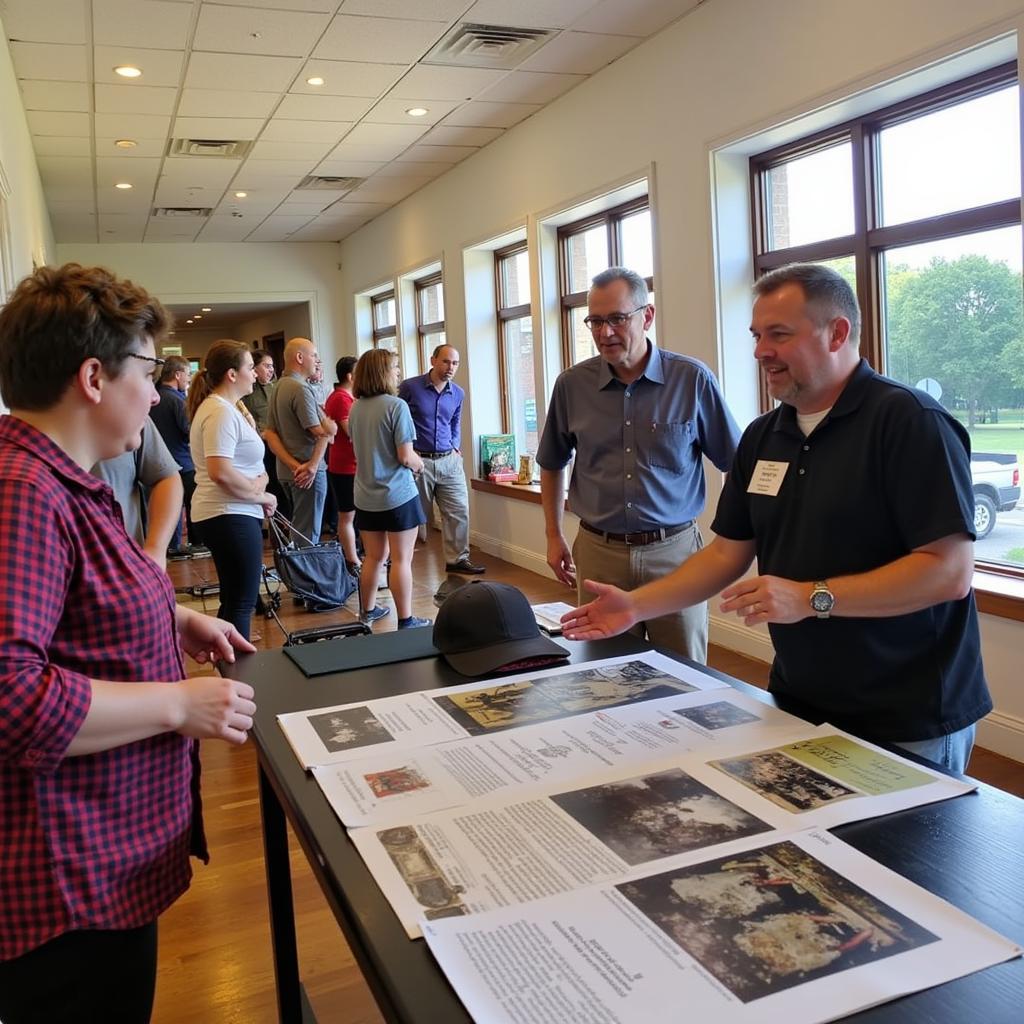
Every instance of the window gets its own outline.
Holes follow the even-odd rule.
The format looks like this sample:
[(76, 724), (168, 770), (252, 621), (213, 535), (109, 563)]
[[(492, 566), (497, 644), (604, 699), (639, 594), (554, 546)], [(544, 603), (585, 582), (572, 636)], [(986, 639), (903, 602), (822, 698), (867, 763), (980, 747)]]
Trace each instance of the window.
[(1024, 303), (1022, 297), (1021, 177), (1018, 85), (1015, 65), (1005, 65), (751, 159), (751, 175), (755, 221), (755, 271), (759, 275), (793, 260), (827, 262), (849, 278), (858, 295), (864, 316), (861, 350), (875, 368), (900, 381), (927, 390), (964, 424), (971, 436), (978, 560), (1014, 574), (1024, 569), (1024, 507), (1018, 503), (1020, 481), (1011, 468), (1024, 460)]
[(446, 343), (444, 298), (442, 276), (439, 272), (415, 282), (416, 315), (418, 343), (417, 348), (419, 356), (421, 374), (430, 370), (430, 356), (437, 347)]
[(391, 291), (371, 297), (372, 315), (372, 340), (374, 348), (383, 348), (397, 353), (397, 325), (395, 291)]
[[(624, 266), (644, 276), (651, 293), (650, 303), (654, 304), (652, 227), (648, 198), (645, 196), (558, 228), (563, 349), (562, 364), (566, 368), (598, 354), (590, 332), (583, 322), (587, 314), (587, 295), (592, 277), (612, 266)], [(654, 325), (649, 334), (654, 337)]]
[(526, 242), (520, 242), (495, 251), (495, 260), (499, 353), (499, 364), (503, 402), (502, 420), (503, 432), (515, 434), (517, 451), (521, 453), (536, 453), (539, 440), (534, 362), (534, 339), (530, 300), (529, 260)]

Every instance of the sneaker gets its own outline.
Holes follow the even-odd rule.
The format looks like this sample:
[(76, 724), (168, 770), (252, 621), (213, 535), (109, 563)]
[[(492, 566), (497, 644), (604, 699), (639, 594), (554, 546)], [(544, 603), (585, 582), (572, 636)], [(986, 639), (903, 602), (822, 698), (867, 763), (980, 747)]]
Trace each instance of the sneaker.
[(463, 558), (456, 562), (446, 564), (446, 572), (465, 574), (468, 575), (477, 575), (486, 573), (486, 567), (472, 563), (468, 558)]
[(359, 615), (360, 621), (364, 624), (370, 624), (388, 615), (390, 611), (389, 607), (377, 605), (373, 608), (363, 612)]
[(431, 619), (415, 616), (411, 616), (406, 619), (399, 619), (397, 627), (399, 629), (417, 628), (432, 625)]
[(177, 548), (172, 548), (167, 550), (167, 561), (176, 561), (189, 560), (192, 556), (184, 547), (179, 547)]

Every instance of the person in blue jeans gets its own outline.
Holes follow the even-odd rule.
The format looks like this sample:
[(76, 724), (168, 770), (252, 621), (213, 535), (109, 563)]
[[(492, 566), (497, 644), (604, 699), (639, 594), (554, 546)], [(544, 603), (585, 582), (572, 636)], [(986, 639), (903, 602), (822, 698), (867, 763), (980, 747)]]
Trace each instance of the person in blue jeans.
[(419, 526), (426, 522), (414, 475), (422, 472), (423, 462), (413, 447), (416, 435), (408, 405), (397, 396), (399, 366), (396, 354), (380, 348), (366, 352), (355, 365), (352, 390), (357, 400), (349, 413), (349, 433), (357, 460), (354, 486), (355, 524), (362, 538), (365, 550), (360, 581), (362, 620), (369, 624), (389, 614), (387, 607), (376, 605), (376, 588), (380, 567), (391, 553), (390, 589), (395, 602), (399, 629), (428, 625), (430, 620), (411, 615), (412, 587), (411, 563)]

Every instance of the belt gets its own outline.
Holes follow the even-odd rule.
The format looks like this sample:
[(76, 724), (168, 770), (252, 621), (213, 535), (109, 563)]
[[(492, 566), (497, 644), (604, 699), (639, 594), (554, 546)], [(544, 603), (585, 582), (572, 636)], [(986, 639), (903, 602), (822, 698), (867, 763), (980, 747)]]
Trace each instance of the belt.
[(604, 531), (592, 526), (584, 521), (580, 521), (580, 527), (588, 532), (600, 536), (603, 540), (623, 543), (629, 546), (642, 546), (664, 540), (676, 535), (691, 527), (695, 521), (691, 520), (683, 524), (651, 530), (628, 533), (617, 533)]
[(454, 449), (447, 449), (449, 450), (435, 452), (417, 451), (417, 454), (424, 458), (437, 459), (451, 455)]

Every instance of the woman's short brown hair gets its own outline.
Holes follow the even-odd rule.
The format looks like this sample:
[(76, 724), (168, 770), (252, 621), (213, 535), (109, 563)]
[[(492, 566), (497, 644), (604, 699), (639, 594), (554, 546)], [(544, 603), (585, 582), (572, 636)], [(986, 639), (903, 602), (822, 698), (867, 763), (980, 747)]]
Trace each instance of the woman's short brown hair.
[(98, 358), (109, 377), (119, 377), (125, 360), (147, 335), (157, 345), (171, 327), (171, 318), (157, 299), (130, 281), (120, 279), (107, 269), (70, 263), (60, 267), (42, 266), (21, 281), (0, 313), (0, 394), (9, 408), (41, 411), (55, 406), (86, 359)]
[(397, 354), (386, 349), (373, 349), (364, 353), (356, 363), (353, 375), (353, 394), (355, 398), (363, 398), (383, 394), (397, 395), (397, 390), (391, 375), (391, 367), (393, 362), (397, 363), (398, 358)]

